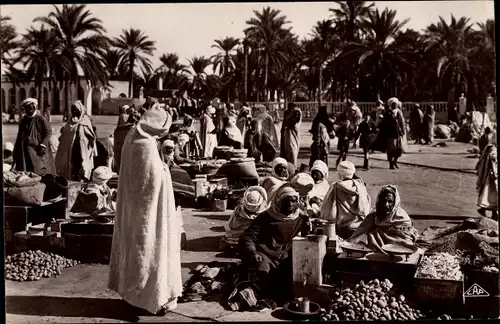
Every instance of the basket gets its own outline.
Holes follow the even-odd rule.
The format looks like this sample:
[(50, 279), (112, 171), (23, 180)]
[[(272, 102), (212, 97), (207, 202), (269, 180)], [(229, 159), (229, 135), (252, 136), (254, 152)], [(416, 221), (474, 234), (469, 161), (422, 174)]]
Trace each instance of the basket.
[(10, 206), (39, 206), (42, 204), (46, 187), (45, 183), (39, 182), (30, 186), (18, 187), (8, 187), (4, 188), (5, 198), (5, 205)]
[(219, 212), (223, 212), (227, 210), (227, 199), (222, 200), (218, 199), (213, 199), (212, 204), (212, 211)]

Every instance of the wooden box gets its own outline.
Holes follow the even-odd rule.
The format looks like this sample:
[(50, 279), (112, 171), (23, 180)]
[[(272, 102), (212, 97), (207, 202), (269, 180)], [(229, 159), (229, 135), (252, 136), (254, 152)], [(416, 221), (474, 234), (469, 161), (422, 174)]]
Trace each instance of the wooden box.
[(438, 279), (420, 278), (416, 275), (415, 280), (415, 296), (419, 303), (426, 304), (430, 307), (436, 306), (437, 307), (447, 308), (460, 307), (465, 303), (464, 292), (464, 284), (463, 280), (446, 280)]
[(8, 254), (15, 253), (19, 253), (30, 250), (40, 250), (44, 252), (50, 253), (63, 254), (63, 249), (64, 243), (60, 234), (55, 232), (50, 232), (46, 235), (42, 232), (34, 234), (30, 234), (26, 231), (22, 231), (14, 234), (13, 247)]
[[(500, 295), (499, 283), (500, 279), (500, 274), (498, 273), (489, 272), (478, 269), (470, 268), (463, 268), (464, 276), (464, 291), (467, 292), (474, 284), (478, 285), (483, 289), (487, 291), (490, 296)], [(469, 294), (465, 296), (468, 298)]]
[(467, 317), (471, 315), (476, 319), (498, 319), (500, 316), (500, 295), (490, 296), (484, 297), (470, 297), (466, 296), (465, 301), (465, 306), (463, 312)]
[(227, 210), (227, 199), (222, 200), (218, 199), (213, 199), (212, 202), (212, 211), (219, 212), (223, 212)]
[(314, 285), (319, 286), (323, 284), (323, 277), (322, 270), (323, 260), (326, 254), (326, 241), (327, 237), (325, 235), (321, 235), (314, 239), (314, 240), (302, 237), (295, 237), (292, 242), (292, 258), (293, 264), (292, 268), (293, 274), (293, 282), (305, 285)]
[(61, 224), (61, 232), (63, 236), (67, 234), (86, 235), (113, 235), (114, 223), (95, 223), (79, 222), (77, 223), (67, 223)]
[(67, 257), (84, 263), (93, 264), (109, 264), (109, 259), (111, 251), (112, 241), (113, 235), (97, 234), (85, 234), (81, 235), (68, 233), (63, 234), (65, 248), (64, 250)]

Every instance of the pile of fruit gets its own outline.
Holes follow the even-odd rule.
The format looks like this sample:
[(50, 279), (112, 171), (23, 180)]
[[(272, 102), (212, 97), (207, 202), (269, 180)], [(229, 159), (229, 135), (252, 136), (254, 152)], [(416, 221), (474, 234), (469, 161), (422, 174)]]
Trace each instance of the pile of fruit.
[(6, 257), (5, 267), (6, 279), (17, 281), (34, 281), (49, 277), (60, 275), (63, 269), (77, 265), (80, 262), (73, 260), (64, 258), (64, 257), (51, 253), (46, 253), (38, 250), (36, 251), (28, 251)]
[(393, 284), (386, 278), (383, 282), (376, 279), (367, 283), (361, 281), (352, 288), (348, 288), (335, 292), (335, 297), (328, 310), (322, 309), (319, 311), (320, 321), (357, 320), (399, 320), (403, 321), (424, 318), (421, 312), (410, 307), (407, 303), (403, 295), (397, 296), (393, 295), (391, 291)]
[(463, 278), (463, 274), (461, 270), (460, 261), (458, 257), (454, 255), (447, 253), (437, 253), (432, 255), (424, 256), (420, 265), (417, 271), (417, 277), (421, 278), (425, 278), (447, 280), (460, 280)]

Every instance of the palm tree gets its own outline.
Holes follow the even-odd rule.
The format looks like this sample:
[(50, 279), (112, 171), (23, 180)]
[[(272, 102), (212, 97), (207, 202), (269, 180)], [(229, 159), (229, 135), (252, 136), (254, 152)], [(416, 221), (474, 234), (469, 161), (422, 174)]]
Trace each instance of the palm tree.
[(7, 16), (0, 16), (0, 53), (1, 63), (6, 64), (7, 59), (7, 55), (13, 50), (17, 48), (18, 42), (16, 41), (17, 35), (15, 27), (8, 23), (12, 19)]
[(151, 62), (148, 57), (153, 56), (153, 52), (155, 49), (155, 42), (149, 39), (150, 38), (140, 30), (131, 28), (131, 29), (122, 31), (122, 35), (118, 38), (114, 39), (113, 44), (118, 50), (121, 58), (120, 63), (128, 66), (129, 78), (129, 83), (128, 96), (132, 98), (134, 68), (139, 67), (147, 72), (151, 72)]
[(240, 43), (239, 39), (231, 37), (225, 37), (227, 38), (215, 40), (215, 44), (211, 47), (217, 49), (221, 52), (211, 57), (213, 64), (213, 69), (214, 74), (219, 67), (219, 76), (226, 76), (234, 70), (235, 66), (232, 60), (232, 56), (234, 53), (236, 48)]
[[(363, 23), (375, 5), (373, 3), (368, 5), (367, 6), (366, 1), (335, 1), (339, 7), (330, 9), (328, 10), (332, 13), (336, 32), (339, 38), (343, 40), (343, 47), (354, 42), (359, 42), (364, 33), (363, 27)], [(353, 62), (338, 61), (336, 62), (331, 62), (328, 74), (336, 76), (336, 82), (334, 84), (338, 83), (341, 87), (342, 95), (350, 96), (355, 87), (356, 81), (359, 77), (359, 71), (352, 68)], [(353, 66), (357, 67), (357, 64)]]
[(280, 45), (288, 38), (291, 37), (291, 29), (284, 26), (290, 24), (285, 15), (281, 15), (281, 11), (266, 7), (260, 11), (254, 11), (255, 17), (246, 22), (249, 27), (245, 30), (252, 48), (260, 54), (259, 57), (263, 61), (264, 71), (264, 80), (263, 84), (266, 99), (270, 98), (269, 97), (268, 87), (269, 73), (272, 67), (278, 64), (283, 64), (283, 59), (287, 54)]
[(79, 78), (79, 70), (83, 73), (84, 77), (94, 85), (98, 84), (107, 85), (107, 73), (103, 59), (109, 44), (108, 40), (104, 34), (106, 31), (102, 24), (101, 20), (93, 16), (91, 12), (87, 10), (85, 5), (62, 5), (62, 9), (54, 5), (54, 11), (50, 12), (48, 16), (35, 18), (33, 22), (40, 22), (49, 26), (54, 34), (58, 45), (57, 51), (59, 62), (64, 67), (65, 94), (66, 102), (66, 109), (69, 108), (70, 89), (69, 85), (72, 83), (77, 83)]
[[(54, 76), (63, 69), (57, 51), (58, 45), (56, 36), (52, 30), (46, 29), (44, 25), (39, 29), (34, 29), (32, 26), (23, 37), (21, 44), (21, 49), (20, 53), (29, 79), (34, 80), (35, 86), (37, 87), (38, 99), (40, 103), (44, 103), (44, 94), (42, 90), (43, 81), (52, 79), (55, 80)], [(52, 88), (52, 82), (49, 82), (49, 88)], [(43, 114), (43, 109), (48, 108), (41, 105)]]
[[(443, 92), (447, 92), (448, 101), (450, 104), (454, 102), (459, 91), (467, 92), (467, 97), (470, 99), (471, 95), (468, 91), (468, 87), (474, 80), (474, 76), (472, 64), (472, 57), (476, 52), (471, 44), (474, 44), (474, 35), (470, 18), (462, 17), (457, 20), (452, 14), (450, 25), (440, 16), (438, 24), (431, 24), (427, 29), (427, 35), (431, 46), (430, 50), (434, 51), (436, 58), (436, 71), (438, 78), (438, 87)], [(472, 106), (472, 99), (467, 101), (468, 106)]]
[(203, 56), (200, 57), (194, 57), (190, 60), (188, 60), (190, 65), (191, 71), (189, 71), (192, 76), (191, 83), (190, 87), (192, 92), (193, 92), (198, 100), (201, 96), (206, 86), (207, 75), (205, 71), (211, 64), (211, 60)]
[(164, 86), (169, 89), (180, 89), (185, 87), (187, 80), (186, 72), (188, 73), (187, 67), (184, 65), (179, 63), (179, 56), (175, 53), (169, 53), (161, 55), (160, 60), (162, 64), (156, 71), (164, 80)]
[(357, 42), (352, 43), (346, 46), (341, 56), (350, 60), (355, 59), (362, 70), (372, 76), (371, 81), (377, 87), (376, 92), (385, 92), (389, 94), (396, 89), (398, 70), (412, 65), (410, 58), (403, 52), (399, 49), (394, 41), (396, 35), (408, 21), (408, 19), (401, 21), (396, 20), (396, 11), (387, 9), (381, 12), (378, 10), (368, 12), (368, 18), (363, 22), (363, 26), (367, 34), (365, 39)]
[(120, 53), (116, 49), (112, 49), (107, 51), (106, 56), (105, 54), (104, 59), (110, 80), (129, 80), (129, 76), (128, 65), (122, 64), (121, 59)]
[[(13, 87), (13, 91), (17, 99), (17, 87), (24, 83), (28, 80), (24, 71), (15, 67), (17, 65), (21, 63), (21, 59), (19, 55), (11, 58), (6, 61), (7, 71), (5, 75), (6, 79), (11, 83)], [(19, 110), (19, 122), (22, 117), (22, 112), (23, 111)], [(19, 105), (19, 104), (16, 99), (16, 104)]]

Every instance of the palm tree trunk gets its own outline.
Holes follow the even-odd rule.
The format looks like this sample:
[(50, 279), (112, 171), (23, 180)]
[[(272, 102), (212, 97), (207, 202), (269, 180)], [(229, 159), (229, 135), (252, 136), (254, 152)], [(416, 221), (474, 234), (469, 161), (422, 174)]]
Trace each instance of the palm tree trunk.
[(132, 98), (133, 94), (132, 95), (133, 83), (133, 78), (134, 74), (133, 69), (135, 63), (134, 60), (131, 60), (129, 67), (129, 71), (130, 75), (129, 78), (128, 95), (129, 98)]
[(266, 100), (269, 100), (268, 89), (268, 83), (269, 65), (269, 56), (267, 52), (265, 55), (265, 71), (264, 88), (264, 95)]
[(245, 57), (244, 66), (244, 100), (247, 101), (248, 99), (248, 47), (246, 43), (246, 38), (244, 41), (244, 59)]
[(323, 79), (322, 74), (322, 64), (320, 64), (319, 69), (319, 93), (318, 102), (320, 107), (322, 104), (322, 90), (323, 92), (322, 83)]
[[(69, 82), (67, 79), (65, 82), (65, 112), (68, 113), (69, 111), (69, 104), (70, 100), (69, 95)], [(69, 114), (68, 115), (69, 117)]]

